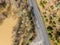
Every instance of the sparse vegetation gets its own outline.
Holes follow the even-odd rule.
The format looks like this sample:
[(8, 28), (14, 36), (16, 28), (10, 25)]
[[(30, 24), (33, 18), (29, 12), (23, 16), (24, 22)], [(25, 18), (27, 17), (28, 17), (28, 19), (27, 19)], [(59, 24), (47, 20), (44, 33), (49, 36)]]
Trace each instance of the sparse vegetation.
[(48, 25), (47, 30), (51, 30), (50, 31), (54, 29), (50, 26), (49, 27)]
[(40, 4), (44, 9), (44, 5), (42, 1), (41, 0)]
[[(2, 21), (8, 20), (7, 23), (4, 25), (4, 22), (3, 25), (4, 25), (3, 28), (4, 28), (5, 25), (8, 23), (8, 25), (10, 25), (11, 22), (11, 25), (13, 25), (11, 28), (13, 28), (13, 26), (15, 26), (12, 35), (13, 36), (13, 45), (29, 45), (29, 43), (31, 43), (34, 39), (36, 36), (35, 26), (31, 16), (31, 13), (29, 9), (29, 7), (27, 3), (27, 0), (13, 0), (13, 2), (9, 2), (9, 3), (7, 3), (8, 4), (8, 6), (6, 5), (6, 2), (5, 1), (7, 1), (7, 0), (4, 0), (2, 3), (0, 3), (0, 9), (3, 7), (4, 7), (3, 10), (0, 10), (0, 23), (2, 23)], [(13, 21), (15, 21), (17, 19), (17, 21), (13, 23)], [(6, 29), (9, 30), (10, 28), (9, 26), (7, 28), (9, 27), (9, 29)], [(18, 3), (14, 2), (17, 1)], [(9, 3), (12, 3), (12, 4), (9, 4)], [(6, 9), (5, 6), (7, 6)], [(12, 18), (9, 20), (9, 18)], [(13, 20), (12, 22), (10, 20)], [(14, 23), (17, 23), (14, 25)], [(8, 21), (10, 22), (9, 24)], [(15, 18), (14, 20), (13, 18)], [(15, 4), (17, 4), (15, 5)], [(10, 15), (8, 16), (8, 15)], [(2, 26), (0, 25), (0, 26)], [(0, 28), (2, 30), (2, 29)], [(2, 0), (1, 0), (2, 1)]]
[(54, 9), (53, 5), (51, 5), (50, 8), (53, 9)]
[[(59, 0), (50, 0), (50, 1), (47, 1), (47, 0), (36, 0), (37, 1), (38, 7), (40, 9), (40, 13), (41, 13), (42, 17), (45, 17), (43, 18), (47, 30), (48, 36), (50, 38), (50, 41), (52, 41), (52, 43), (50, 42), (51, 43), (51, 45), (60, 45), (60, 42), (59, 41), (60, 41), (60, 34), (59, 34), (60, 32), (59, 32), (60, 31), (59, 28), (60, 28), (60, 1)], [(43, 1), (46, 1), (47, 3), (44, 4)], [(43, 6), (39, 5), (40, 3), (43, 4)], [(41, 12), (43, 12), (42, 14)], [(47, 20), (47, 19), (49, 19)], [(40, 1), (40, 2), (39, 2)], [(45, 5), (46, 4), (46, 5)], [(58, 30), (59, 30), (59, 31)], [(58, 36), (59, 35), (59, 36)], [(58, 39), (59, 38), (59, 39)]]
[(46, 22), (48, 22), (48, 19), (46, 19)]
[(60, 22), (60, 18), (59, 17), (58, 22)]
[(52, 34), (50, 33), (48, 33), (48, 37), (51, 38), (52, 38)]
[(44, 1), (40, 1), (40, 5), (44, 8), (46, 3), (48, 2)]
[(49, 20), (52, 20), (53, 19), (52, 16), (49, 16)]

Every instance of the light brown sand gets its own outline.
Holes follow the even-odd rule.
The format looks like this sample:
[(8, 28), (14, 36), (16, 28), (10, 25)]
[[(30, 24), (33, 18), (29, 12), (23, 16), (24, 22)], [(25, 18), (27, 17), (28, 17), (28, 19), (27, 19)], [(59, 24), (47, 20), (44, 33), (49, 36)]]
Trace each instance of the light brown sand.
[(11, 17), (7, 18), (6, 18), (3, 23), (4, 24), (0, 25), (0, 45), (11, 45), (12, 43), (12, 34), (13, 28), (15, 25), (18, 19), (14, 19)]

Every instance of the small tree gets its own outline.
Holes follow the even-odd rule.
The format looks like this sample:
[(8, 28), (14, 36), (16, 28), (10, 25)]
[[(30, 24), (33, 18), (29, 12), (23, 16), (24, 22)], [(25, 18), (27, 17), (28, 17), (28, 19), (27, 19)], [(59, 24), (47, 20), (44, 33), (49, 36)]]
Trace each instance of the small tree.
[(53, 24), (56, 24), (55, 20), (54, 22), (53, 20)]
[(48, 25), (47, 30), (53, 30), (53, 29), (50, 25), (49, 27)]
[(52, 20), (51, 21), (50, 19), (49, 24), (52, 24)]
[(48, 22), (48, 19), (46, 19), (46, 22)]
[(53, 9), (54, 9), (53, 5), (51, 5), (50, 8)]
[(50, 33), (48, 33), (48, 37), (51, 38), (52, 38), (52, 34)]
[(44, 8), (45, 7), (42, 1), (40, 1), (40, 5)]
[(58, 22), (60, 22), (60, 18), (59, 17)]
[(51, 15), (49, 18), (51, 21), (53, 19)]
[(60, 36), (60, 31), (57, 31), (57, 35)]

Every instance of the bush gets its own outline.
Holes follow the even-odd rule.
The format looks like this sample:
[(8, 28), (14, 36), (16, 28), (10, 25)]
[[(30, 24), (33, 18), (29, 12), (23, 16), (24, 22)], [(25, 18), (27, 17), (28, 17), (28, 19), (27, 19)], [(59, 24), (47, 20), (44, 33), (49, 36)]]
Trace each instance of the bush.
[(44, 8), (45, 7), (43, 2), (41, 1), (40, 0), (40, 5)]
[(53, 20), (53, 24), (56, 24), (55, 20), (54, 22)]
[(48, 2), (44, 1), (40, 1), (40, 5), (44, 8), (45, 6), (44, 5)]
[(48, 33), (48, 37), (51, 38), (52, 38), (52, 34), (50, 33)]
[(47, 30), (53, 30), (53, 29), (50, 25), (49, 27), (48, 25)]
[(60, 32), (58, 31), (57, 30), (57, 35), (60, 36)]
[(54, 9), (53, 5), (51, 5), (50, 8), (53, 9)]
[(46, 19), (46, 22), (48, 22), (48, 19)]
[(58, 22), (60, 22), (60, 18), (59, 17)]
[(51, 15), (49, 18), (51, 21), (53, 19)]
[(50, 20), (49, 23), (52, 24), (52, 20)]

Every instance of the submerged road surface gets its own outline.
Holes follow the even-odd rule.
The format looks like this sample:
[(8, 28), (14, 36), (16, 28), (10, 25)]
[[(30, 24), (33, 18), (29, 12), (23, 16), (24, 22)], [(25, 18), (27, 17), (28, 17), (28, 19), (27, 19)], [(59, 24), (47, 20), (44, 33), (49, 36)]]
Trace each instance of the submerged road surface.
[(28, 0), (28, 3), (30, 7), (32, 14), (33, 19), (35, 24), (37, 36), (36, 39), (29, 45), (50, 45), (49, 42), (46, 31), (44, 25), (43, 20), (42, 22), (42, 18), (39, 11), (37, 7), (37, 5), (35, 1), (36, 0)]

